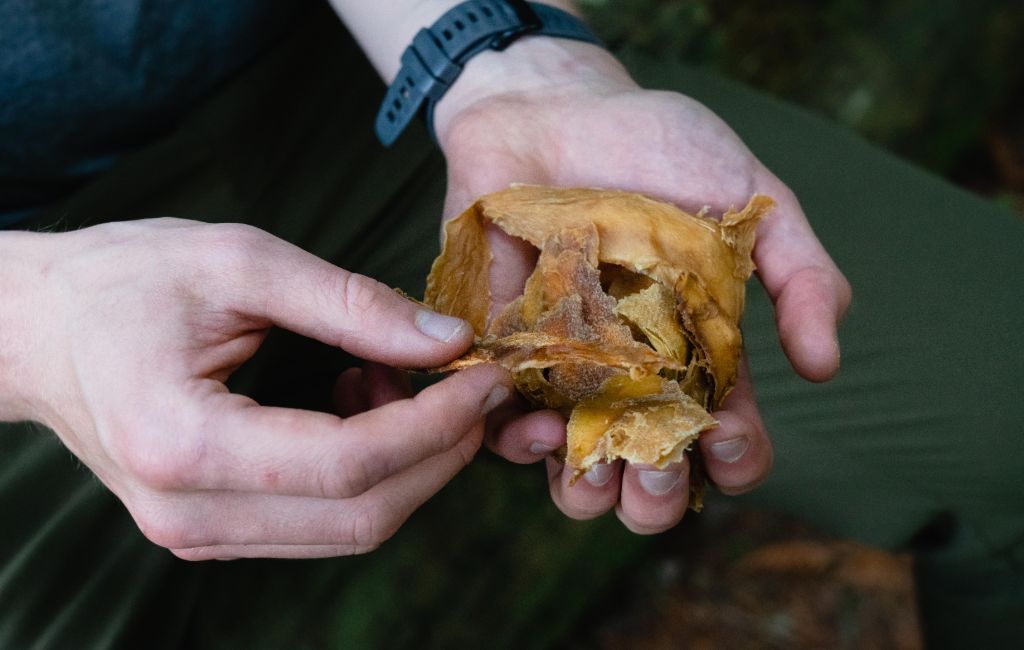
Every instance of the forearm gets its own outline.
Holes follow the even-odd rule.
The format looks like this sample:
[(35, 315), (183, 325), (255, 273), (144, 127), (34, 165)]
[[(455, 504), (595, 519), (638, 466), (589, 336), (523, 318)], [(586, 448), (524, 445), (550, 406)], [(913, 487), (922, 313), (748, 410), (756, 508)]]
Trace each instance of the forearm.
[[(540, 36), (526, 36), (515, 41), (504, 52), (484, 51), (470, 60), (457, 80), (435, 107), (433, 125), (442, 149), (446, 150), (447, 136), (458, 115), (468, 108), (495, 95), (529, 91), (538, 87), (560, 87), (571, 93), (577, 84), (632, 83), (625, 69), (604, 48), (573, 40)], [(460, 0), (407, 0), (378, 4), (349, 0), (331, 0), (337, 12), (355, 36), (384, 80), (389, 83), (398, 73), (401, 55), (419, 29), (429, 26), (445, 12), (458, 4)], [(578, 14), (574, 3), (564, 0), (543, 0), (545, 4)]]
[[(367, 2), (363, 0), (330, 0), (335, 10), (355, 37), (382, 78), (389, 84), (394, 78), (400, 68), (400, 57), (419, 29), (430, 26), (448, 10), (460, 4), (461, 0), (395, 0), (388, 2)], [(548, 4), (577, 14), (574, 3), (565, 0), (543, 0)]]

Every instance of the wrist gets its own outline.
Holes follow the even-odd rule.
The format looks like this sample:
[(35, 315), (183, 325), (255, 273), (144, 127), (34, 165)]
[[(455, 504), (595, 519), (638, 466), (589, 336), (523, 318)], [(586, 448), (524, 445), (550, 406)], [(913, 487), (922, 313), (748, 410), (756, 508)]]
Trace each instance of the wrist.
[(53, 259), (49, 252), (54, 235), (13, 231), (0, 233), (0, 259), (4, 260), (0, 268), (0, 421), (9, 421), (38, 419), (39, 410), (36, 396), (40, 382), (36, 369), (42, 352), (38, 342), (45, 336), (43, 330), (46, 326), (47, 310), (41, 304), (47, 292), (49, 260)]
[(610, 52), (599, 46), (569, 39), (545, 36), (525, 36), (502, 51), (485, 51), (470, 60), (459, 77), (435, 107), (433, 124), (441, 149), (447, 152), (447, 144), (461, 117), (485, 108), (490, 103), (514, 97), (520, 101), (532, 97), (568, 96), (581, 93), (604, 93), (637, 87), (625, 69)]
[[(373, 3), (362, 0), (329, 0), (336, 12), (352, 33), (386, 84), (392, 84), (400, 68), (400, 60), (402, 53), (420, 29), (430, 26), (447, 11), (460, 4), (461, 0), (396, 0), (380, 3)], [(579, 14), (571, 0), (540, 0), (547, 4), (573, 14)]]

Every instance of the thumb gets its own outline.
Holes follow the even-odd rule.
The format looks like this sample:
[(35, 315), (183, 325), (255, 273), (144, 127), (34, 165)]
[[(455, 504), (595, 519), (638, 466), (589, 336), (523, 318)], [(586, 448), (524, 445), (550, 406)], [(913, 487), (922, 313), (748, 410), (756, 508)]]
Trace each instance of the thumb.
[(371, 278), (344, 270), (293, 245), (264, 233), (263, 241), (250, 254), (237, 256), (230, 273), (219, 273), (218, 277), (232, 279), (233, 286), (225, 292), (227, 308), (343, 349), (361, 358), (397, 367), (420, 368), (442, 365), (463, 353), (473, 342), (472, 327), (464, 320), (440, 314), (400, 295), (397, 291)]
[[(460, 158), (457, 153), (449, 153), (448, 188), (445, 199), (444, 220), (456, 217), (483, 195), (505, 189), (514, 183), (539, 184), (552, 184), (552, 180), (541, 162), (533, 158), (521, 156), (507, 150), (489, 151), (487, 155), (488, 165), (478, 165), (479, 156)], [(485, 225), (487, 241), (492, 257), (489, 273), (489, 284), (491, 296), (490, 320), (497, 316), (507, 304), (523, 293), (526, 281), (536, 265), (539, 251), (526, 241), (507, 234), (490, 222)]]
[(774, 189), (768, 192), (779, 200), (777, 211), (759, 225), (754, 257), (760, 278), (775, 306), (777, 326), (782, 345), (795, 370), (806, 379), (814, 381), (827, 381), (838, 371), (840, 360), (837, 332), (839, 323), (850, 304), (852, 292), (849, 284), (815, 235), (795, 196), (776, 179)]
[(526, 241), (507, 234), (492, 224), (487, 224), (486, 235), (493, 257), (489, 272), (489, 277), (491, 297), (490, 320), (497, 316), (505, 306), (523, 293), (527, 279), (533, 271), (537, 263), (539, 251)]

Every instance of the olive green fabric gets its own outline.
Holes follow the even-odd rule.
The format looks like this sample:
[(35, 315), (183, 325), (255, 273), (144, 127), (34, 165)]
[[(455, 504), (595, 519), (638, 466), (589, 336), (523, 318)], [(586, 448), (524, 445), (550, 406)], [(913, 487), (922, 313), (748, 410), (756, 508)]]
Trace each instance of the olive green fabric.
[[(776, 445), (776, 467), (768, 482), (744, 502), (799, 514), (831, 532), (880, 545), (915, 549), (924, 618), (933, 647), (1012, 647), (1024, 644), (1024, 479), (1024, 407), (1019, 393), (1024, 311), (1019, 302), (1024, 226), (1014, 215), (945, 184), (813, 116), (697, 70), (626, 57), (642, 82), (694, 95), (725, 117), (768, 165), (795, 189), (823, 241), (853, 283), (856, 297), (843, 331), (844, 369), (837, 380), (822, 386), (798, 380), (779, 351), (767, 298), (753, 284), (745, 333), (763, 412)], [(541, 468), (511, 466), (485, 453), (412, 518), (393, 539), (369, 556), (323, 560), (186, 564), (144, 540), (118, 502), (49, 433), (36, 425), (0, 425), (0, 647), (310, 647), (551, 647), (565, 640), (588, 608), (613, 596), (617, 578), (645, 563), (652, 541), (627, 534), (611, 515), (586, 523), (568, 521), (550, 505)], [(319, 15), (188, 118), (173, 136), (133, 156), (65, 203), (32, 221), (30, 227), (65, 229), (105, 221), (165, 215), (256, 224), (327, 259), (418, 295), (438, 245), (437, 228), (444, 187), (444, 165), (419, 126), (387, 151), (372, 139), (372, 119), (383, 88), (339, 26)], [(275, 331), (257, 357), (232, 379), (232, 387), (267, 403), (326, 409), (332, 380), (352, 359), (296, 336)]]
[(1024, 219), (954, 187), (814, 117), (705, 74), (679, 76), (677, 69), (642, 65), (636, 67), (642, 81), (691, 92), (731, 123), (757, 155), (796, 192), (818, 235), (854, 287), (854, 301), (841, 330), (843, 361), (840, 375), (825, 386), (796, 381), (778, 345), (764, 291), (751, 291), (744, 331), (759, 400), (776, 448), (776, 465), (769, 481), (746, 500), (803, 516), (824, 529), (884, 547), (913, 549), (929, 647), (1016, 647), (1024, 644), (1024, 406), (1020, 385), (1024, 356), (1024, 304)]

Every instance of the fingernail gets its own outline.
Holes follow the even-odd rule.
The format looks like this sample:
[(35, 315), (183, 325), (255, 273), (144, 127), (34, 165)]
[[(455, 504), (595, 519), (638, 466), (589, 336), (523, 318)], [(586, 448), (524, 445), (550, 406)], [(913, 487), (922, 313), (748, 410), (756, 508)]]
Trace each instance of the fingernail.
[(493, 410), (508, 398), (510, 394), (509, 388), (501, 384), (499, 384), (493, 388), (484, 401), (482, 409), (484, 414), (490, 413)]
[(682, 475), (680, 471), (639, 470), (638, 475), (638, 479), (643, 489), (649, 494), (653, 496), (661, 496), (669, 492), (680, 482)]
[(529, 450), (531, 454), (545, 455), (551, 453), (556, 448), (539, 442), (534, 442), (529, 445)]
[(584, 479), (590, 484), (596, 487), (600, 487), (604, 485), (610, 480), (613, 473), (613, 466), (607, 463), (596, 463), (584, 475)]
[(461, 319), (445, 315), (430, 310), (422, 309), (415, 314), (415, 325), (422, 333), (436, 340), (446, 343), (451, 341), (469, 327), (468, 323)]
[(713, 457), (724, 462), (729, 463), (735, 462), (741, 458), (749, 446), (750, 440), (746, 435), (737, 437), (714, 443), (710, 445), (710, 452)]

